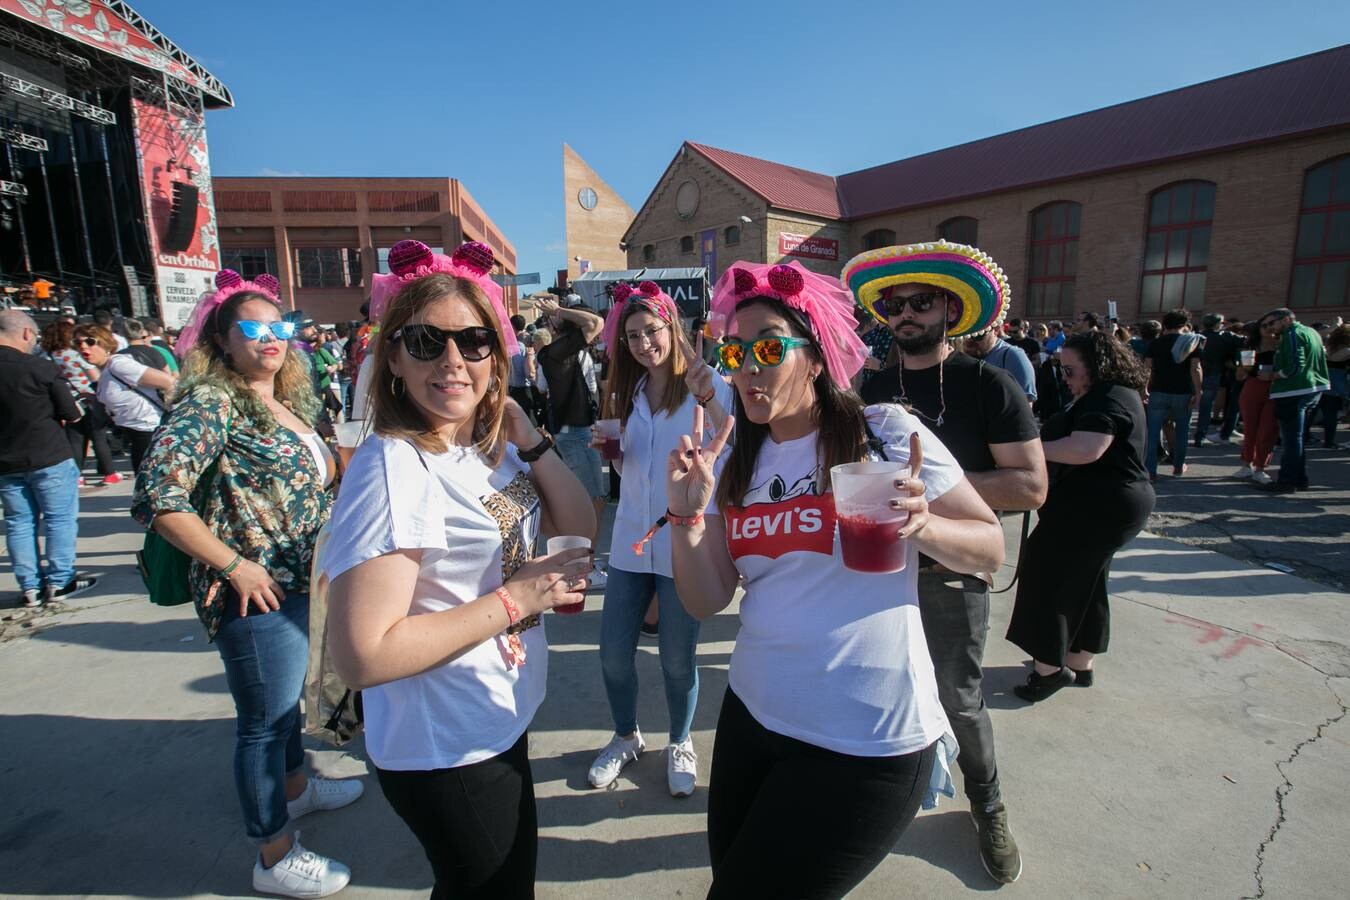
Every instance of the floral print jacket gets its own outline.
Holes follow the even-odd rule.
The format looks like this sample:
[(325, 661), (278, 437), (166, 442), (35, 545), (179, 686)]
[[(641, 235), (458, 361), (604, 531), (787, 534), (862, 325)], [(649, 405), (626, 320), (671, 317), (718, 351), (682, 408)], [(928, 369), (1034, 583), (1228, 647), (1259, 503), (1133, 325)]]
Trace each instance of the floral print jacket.
[[(294, 432), (273, 422), (263, 427), (241, 411), (225, 388), (199, 384), (177, 401), (163, 422), (137, 476), (131, 514), (148, 530), (157, 514), (168, 512), (196, 512), (214, 535), (245, 558), (261, 565), (288, 591), (308, 592), (315, 541), (330, 512), (332, 488), (323, 488), (325, 473), (320, 471), (311, 452)], [(224, 586), (214, 570), (194, 560), (190, 569), (190, 585), (197, 613), (213, 640), (224, 614)]]

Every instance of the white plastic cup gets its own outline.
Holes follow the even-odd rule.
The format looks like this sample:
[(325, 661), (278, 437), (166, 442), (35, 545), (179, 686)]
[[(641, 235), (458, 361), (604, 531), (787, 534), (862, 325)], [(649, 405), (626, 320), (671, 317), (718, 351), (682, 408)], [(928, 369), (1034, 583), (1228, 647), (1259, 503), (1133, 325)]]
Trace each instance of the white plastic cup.
[(369, 420), (353, 420), (334, 425), (338, 447), (353, 449), (358, 447), (369, 433)]
[(1254, 366), (1256, 362), (1256, 350), (1245, 349), (1240, 351), (1241, 358), (1240, 365), (1247, 367)]
[[(592, 543), (590, 537), (576, 536), (557, 536), (548, 539), (546, 546), (546, 555), (550, 556), (567, 550), (580, 549), (591, 549)], [(554, 607), (553, 611), (562, 615), (576, 615), (584, 611), (585, 604), (584, 599), (577, 603)]]
[(846, 569), (869, 574), (888, 574), (902, 571), (906, 565), (907, 541), (896, 537), (896, 533), (909, 518), (908, 510), (895, 510), (889, 504), (899, 493), (894, 484), (895, 479), (908, 476), (908, 468), (903, 463), (884, 461), (851, 463), (831, 468), (831, 482), (843, 561)]

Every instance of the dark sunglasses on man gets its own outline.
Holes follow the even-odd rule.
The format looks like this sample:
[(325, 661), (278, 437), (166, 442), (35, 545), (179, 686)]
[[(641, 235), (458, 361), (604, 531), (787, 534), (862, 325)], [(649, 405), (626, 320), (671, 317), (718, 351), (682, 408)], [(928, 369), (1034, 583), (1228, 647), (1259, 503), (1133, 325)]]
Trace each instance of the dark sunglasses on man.
[(424, 361), (432, 361), (440, 358), (450, 341), (454, 342), (459, 353), (466, 361), (481, 361), (488, 358), (497, 345), (498, 331), (487, 327), (477, 326), (456, 330), (447, 330), (426, 324), (413, 324), (401, 327), (391, 335), (391, 340), (401, 342), (412, 357)]
[(942, 290), (915, 294), (905, 297), (894, 295), (885, 295), (878, 297), (873, 306), (886, 317), (900, 316), (908, 305), (915, 313), (924, 313), (930, 310), (938, 301), (945, 301), (947, 294)]

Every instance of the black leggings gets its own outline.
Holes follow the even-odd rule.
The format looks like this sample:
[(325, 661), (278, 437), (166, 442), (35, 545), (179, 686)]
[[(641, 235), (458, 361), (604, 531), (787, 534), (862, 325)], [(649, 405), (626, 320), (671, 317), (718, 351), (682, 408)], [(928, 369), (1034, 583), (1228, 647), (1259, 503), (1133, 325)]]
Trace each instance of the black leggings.
[(82, 472), (87, 459), (89, 448), (91, 444), (96, 457), (98, 475), (105, 476), (115, 471), (106, 431), (109, 421), (102, 404), (90, 395), (83, 398), (87, 413), (77, 422), (65, 426), (72, 450), (72, 455)]
[(403, 819), (423, 846), (435, 876), (432, 900), (481, 897), (502, 900), (533, 897), (537, 854), (537, 817), (526, 733), (506, 752), (485, 761), (460, 767), (423, 771), (391, 771), (376, 768), (381, 788), (396, 813)]
[(803, 898), (839, 898), (857, 885), (885, 858), (914, 817), (926, 792), (935, 758), (934, 746), (899, 757), (856, 757), (835, 752), (769, 731), (757, 722), (736, 695), (728, 687), (717, 726), (709, 792), (708, 831), (713, 879), (708, 898), (782, 897)]
[(128, 441), (132, 467), (133, 476), (138, 472), (141, 464), (149, 448), (154, 431), (141, 431), (125, 427), (123, 431)]

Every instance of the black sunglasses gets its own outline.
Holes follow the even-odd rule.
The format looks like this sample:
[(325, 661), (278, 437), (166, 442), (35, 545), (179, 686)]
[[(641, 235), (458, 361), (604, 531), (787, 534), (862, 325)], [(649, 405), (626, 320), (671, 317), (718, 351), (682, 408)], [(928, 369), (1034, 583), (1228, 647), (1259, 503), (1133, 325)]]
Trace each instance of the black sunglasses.
[(907, 297), (894, 296), (880, 297), (875, 301), (875, 307), (888, 317), (900, 316), (908, 305), (916, 313), (924, 313), (930, 310), (937, 301), (946, 299), (946, 292), (936, 291), (911, 295)]
[(409, 354), (416, 359), (424, 361), (437, 360), (444, 352), (449, 342), (453, 340), (460, 355), (467, 361), (480, 361), (488, 358), (497, 344), (498, 334), (496, 330), (487, 327), (477, 326), (456, 330), (447, 330), (425, 324), (404, 325), (391, 335), (391, 340), (402, 342)]

